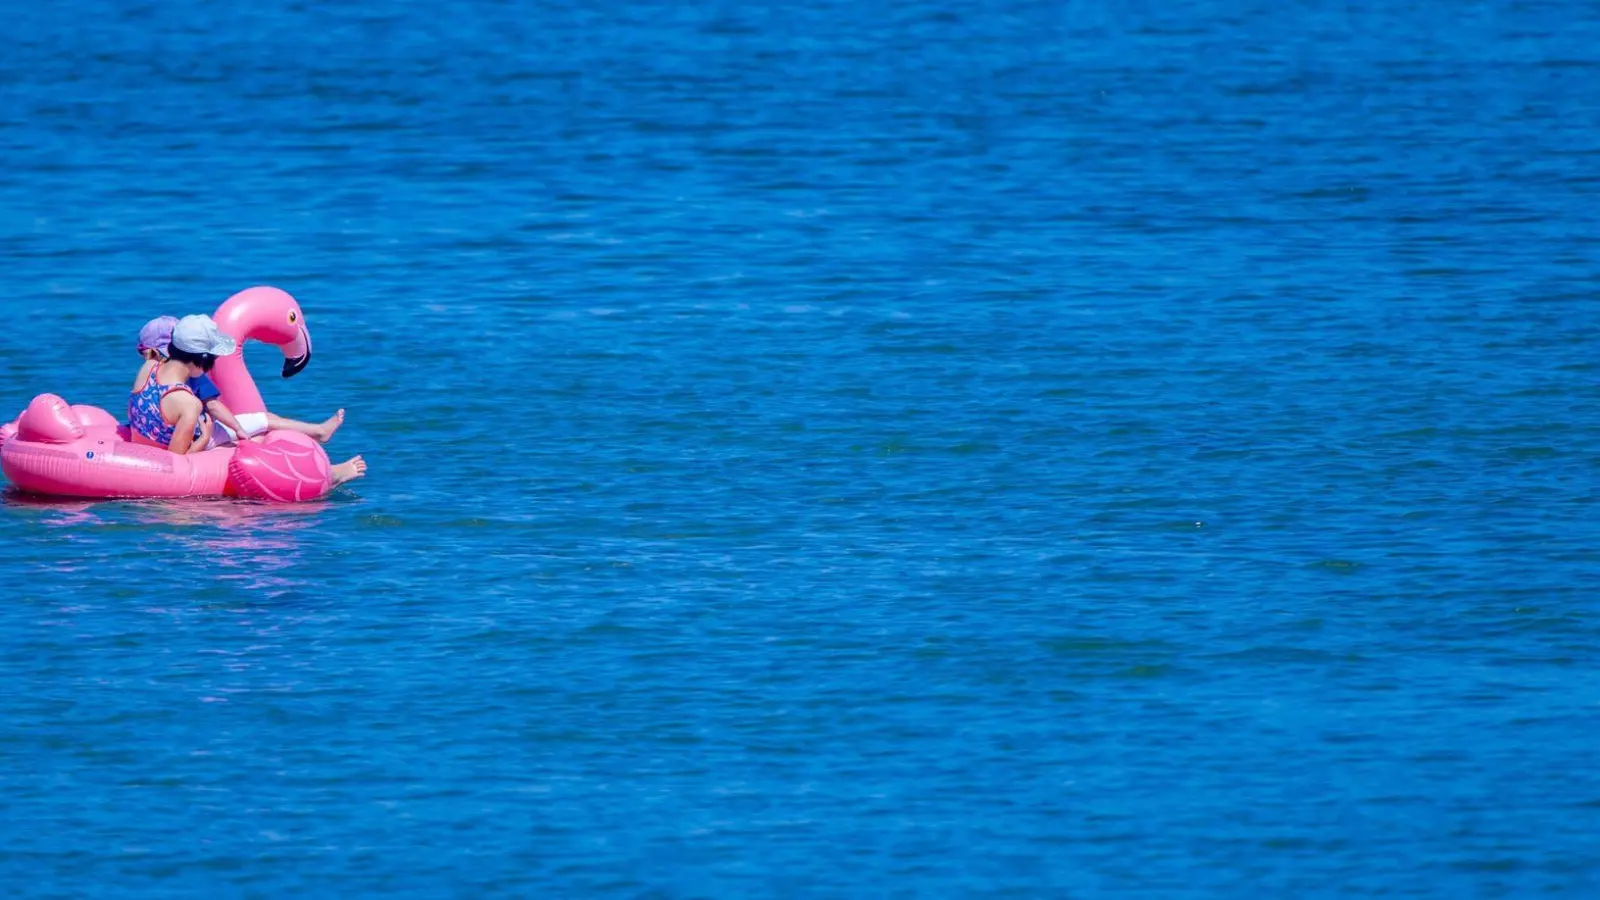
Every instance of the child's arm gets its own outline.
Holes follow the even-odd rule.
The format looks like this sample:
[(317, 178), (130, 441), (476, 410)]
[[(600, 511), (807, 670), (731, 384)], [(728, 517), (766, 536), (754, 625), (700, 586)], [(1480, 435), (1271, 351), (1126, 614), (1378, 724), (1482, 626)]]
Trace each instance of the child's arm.
[(200, 421), (203, 410), (202, 403), (191, 394), (174, 392), (163, 401), (164, 406), (169, 400), (177, 405), (179, 414), (169, 446), (170, 451), (179, 455), (203, 451), (209, 443), (212, 428), (211, 421), (207, 419), (203, 422), (201, 435), (197, 438), (194, 434), (196, 424)]
[(210, 446), (214, 429), (214, 420), (206, 415), (200, 419), (201, 425), (201, 435), (195, 439), (188, 452), (192, 453), (207, 450)]
[(151, 359), (147, 359), (141, 366), (131, 390), (136, 392), (143, 389), (152, 369), (158, 365), (158, 361)]
[(205, 402), (205, 408), (211, 415), (212, 419), (230, 429), (238, 441), (249, 440), (242, 426), (223, 402), (218, 398), (213, 398)]

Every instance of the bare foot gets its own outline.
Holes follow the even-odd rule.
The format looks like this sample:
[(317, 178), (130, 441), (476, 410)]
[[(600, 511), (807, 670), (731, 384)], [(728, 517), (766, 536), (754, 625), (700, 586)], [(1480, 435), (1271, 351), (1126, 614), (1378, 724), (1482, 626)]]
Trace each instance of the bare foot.
[(315, 427), (310, 435), (322, 443), (327, 443), (342, 424), (344, 420), (345, 410), (340, 408), (335, 414)]
[(362, 456), (358, 455), (351, 459), (331, 467), (332, 485), (337, 486), (346, 482), (364, 477), (367, 467)]

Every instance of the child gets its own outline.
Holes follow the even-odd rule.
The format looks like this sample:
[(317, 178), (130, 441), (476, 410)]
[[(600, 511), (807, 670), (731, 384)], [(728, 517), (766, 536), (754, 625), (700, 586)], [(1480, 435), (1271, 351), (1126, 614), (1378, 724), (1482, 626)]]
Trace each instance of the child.
[[(137, 391), (145, 384), (151, 371), (166, 360), (174, 328), (179, 320), (170, 316), (162, 316), (148, 322), (140, 331), (138, 349), (146, 361), (135, 380), (133, 390)], [(220, 398), (220, 391), (205, 373), (187, 380), (187, 385), (204, 405), (205, 409), (222, 429), (221, 433), (214, 432), (213, 446), (234, 442), (243, 431), (242, 427)], [(323, 443), (327, 443), (343, 422), (344, 410), (340, 409), (324, 423), (315, 424), (279, 417), (272, 413), (266, 413), (269, 430), (289, 430), (303, 433)]]
[[(136, 442), (164, 446), (176, 455), (198, 452), (215, 445), (213, 434), (216, 427), (193, 383), (204, 378), (219, 357), (233, 353), (237, 345), (232, 338), (222, 333), (212, 318), (197, 315), (178, 320), (168, 329), (162, 320), (155, 320), (140, 331), (140, 352), (147, 357), (129, 400), (129, 428)], [(365, 461), (358, 456), (331, 467), (332, 481), (336, 485), (365, 475)], [(218, 399), (215, 406), (231, 421), (232, 416)], [(234, 419), (235, 435), (240, 432)]]
[(181, 358), (147, 359), (130, 393), (129, 408), (129, 430), (134, 441), (164, 447), (179, 455), (202, 451), (210, 444), (214, 427), (212, 420), (205, 415), (202, 403), (187, 383), (188, 378), (202, 374), (214, 364), (215, 354), (203, 353), (192, 356), (186, 353)]

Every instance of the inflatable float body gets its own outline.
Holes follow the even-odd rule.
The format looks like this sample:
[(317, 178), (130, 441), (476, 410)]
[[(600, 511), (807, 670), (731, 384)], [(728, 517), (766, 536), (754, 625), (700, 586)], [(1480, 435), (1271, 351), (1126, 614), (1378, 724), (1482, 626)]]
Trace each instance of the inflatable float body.
[[(330, 462), (319, 442), (295, 432), (269, 432), (262, 439), (185, 455), (131, 441), (127, 427), (105, 409), (70, 404), (55, 394), (41, 394), (33, 399), (17, 420), (0, 427), (0, 469), (17, 488), (31, 494), (88, 498), (161, 498), (227, 496), (281, 502), (315, 500), (331, 489)], [(239, 344), (232, 354), (218, 359), (209, 376), (247, 434), (259, 434), (267, 429), (266, 407), (243, 360), (245, 341), (254, 340), (279, 347), (285, 356), (282, 374), (287, 379), (304, 369), (311, 357), (311, 339), (298, 304), (288, 293), (271, 287), (254, 287), (226, 300), (213, 316), (222, 330)]]

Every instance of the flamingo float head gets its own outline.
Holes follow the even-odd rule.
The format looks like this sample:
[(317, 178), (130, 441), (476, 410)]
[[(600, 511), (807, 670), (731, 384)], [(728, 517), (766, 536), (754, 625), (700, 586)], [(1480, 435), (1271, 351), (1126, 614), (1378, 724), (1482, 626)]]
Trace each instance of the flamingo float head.
[(279, 289), (265, 286), (250, 288), (235, 294), (221, 305), (214, 317), (223, 332), (231, 336), (242, 346), (249, 339), (277, 346), (286, 356), (282, 376), (290, 377), (304, 369), (310, 360), (312, 344), (299, 303), (288, 293)]
[(288, 378), (302, 371), (309, 364), (313, 344), (300, 305), (289, 293), (276, 288), (259, 285), (242, 291), (225, 300), (213, 317), (222, 331), (237, 340), (238, 348), (231, 354), (218, 360), (210, 376), (221, 392), (223, 401), (251, 434), (258, 433), (266, 428), (266, 406), (244, 362), (244, 344), (251, 339), (279, 347), (285, 357), (282, 376)]

